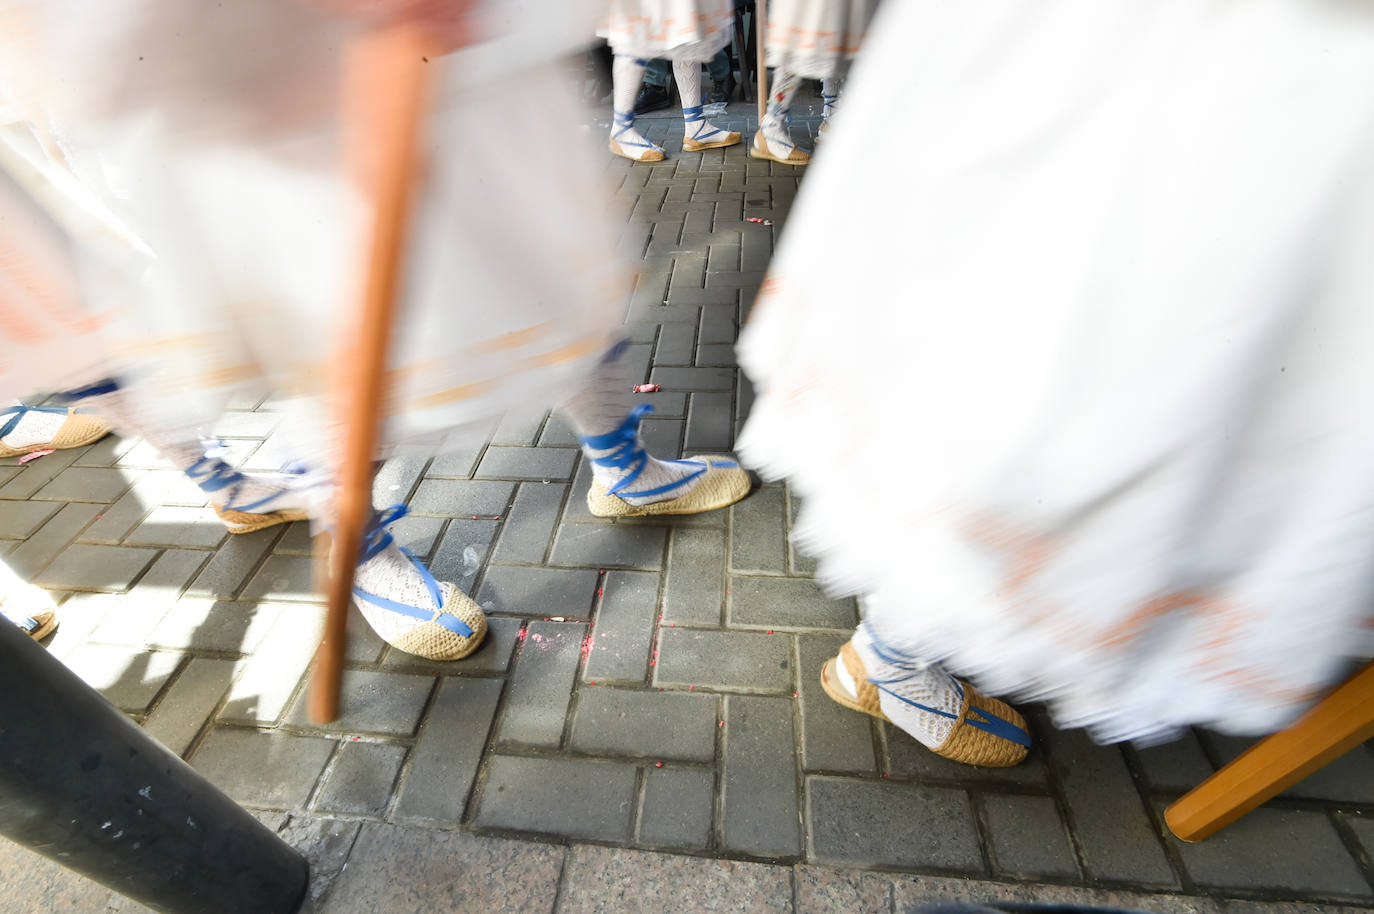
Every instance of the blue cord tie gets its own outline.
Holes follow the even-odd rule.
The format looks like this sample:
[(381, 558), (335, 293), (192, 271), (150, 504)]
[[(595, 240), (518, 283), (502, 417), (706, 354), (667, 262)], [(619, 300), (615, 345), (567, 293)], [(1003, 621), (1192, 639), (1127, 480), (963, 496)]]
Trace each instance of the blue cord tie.
[[(463, 637), (471, 637), (474, 631), (459, 618), (443, 611), (442, 594), (437, 581), (424, 565), (406, 548), (398, 547), (419, 573), (436, 608), (429, 610), (370, 594), (355, 586), (353, 592), (359, 598), (389, 611), (424, 621), (433, 621)], [(398, 503), (376, 514), (363, 535), (363, 549), (358, 564), (364, 564), (392, 545), (394, 537), (384, 528), (408, 515), (408, 507)]]
[(30, 407), (22, 405), (9, 407), (0, 411), (0, 416), (12, 415), (12, 418), (0, 427), (0, 438), (9, 434), (15, 429), (26, 414), (33, 412), (65, 415), (69, 410), (64, 407), (60, 408), (50, 407)]

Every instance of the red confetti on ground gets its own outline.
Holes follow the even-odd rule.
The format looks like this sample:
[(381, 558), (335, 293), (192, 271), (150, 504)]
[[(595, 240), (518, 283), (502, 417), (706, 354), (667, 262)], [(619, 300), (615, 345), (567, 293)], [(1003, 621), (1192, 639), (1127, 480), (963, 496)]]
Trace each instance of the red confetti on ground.
[(599, 588), (598, 591), (598, 596), (603, 596), (604, 594), (604, 588)]
[(660, 761), (656, 761), (658, 762), (655, 762), (655, 767), (658, 768), (662, 768), (664, 764)]
[(694, 691), (694, 685), (689, 685), (689, 691)]
[(723, 727), (724, 725), (724, 721), (722, 720), (718, 720), (718, 727)]
[(596, 681), (589, 681), (589, 683), (588, 684), (593, 686), (596, 685)]
[(472, 518), (473, 520), (477, 520), (479, 518), (475, 515), (473, 515)]
[(599, 575), (605, 575), (606, 572), (604, 568), (603, 569), (599, 569)]
[(661, 386), (657, 384), (642, 384), (633, 386), (633, 393), (651, 393), (661, 391)]
[(588, 655), (592, 647), (594, 635), (589, 632), (584, 638), (581, 650), (581, 654), (584, 658)]
[(17, 462), (20, 466), (48, 455), (54, 453), (56, 449), (44, 449), (31, 452), (19, 458)]
[(792, 697), (794, 698), (798, 698), (799, 696), (799, 692), (795, 691), (794, 692)]
[(772, 630), (768, 630), (767, 633), (769, 635), (773, 635), (774, 633), (774, 631)]
[(884, 779), (888, 779), (890, 775), (886, 772), (885, 771), (882, 775)]
[(521, 641), (525, 640), (528, 631), (522, 628), (517, 635), (517, 641)]

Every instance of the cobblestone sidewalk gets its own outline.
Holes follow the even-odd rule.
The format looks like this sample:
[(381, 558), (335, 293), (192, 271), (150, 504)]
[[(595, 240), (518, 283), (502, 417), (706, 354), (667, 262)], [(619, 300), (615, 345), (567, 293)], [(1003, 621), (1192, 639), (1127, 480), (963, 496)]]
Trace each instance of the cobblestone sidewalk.
[[(1161, 748), (1095, 747), (1078, 732), (1057, 732), (1030, 708), (1038, 746), (1024, 765), (1003, 771), (970, 769), (940, 760), (900, 733), (840, 708), (823, 695), (816, 675), (857, 621), (854, 602), (830, 600), (813, 585), (811, 561), (787, 542), (799, 501), (785, 485), (762, 486), (735, 508), (700, 517), (607, 523), (587, 513), (588, 469), (565, 422), (542, 413), (506, 416), (485, 446), (432, 459), (422, 450), (390, 460), (376, 482), (377, 504), (408, 503), (397, 538), (488, 610), (492, 631), (479, 653), (461, 663), (433, 664), (391, 650), (353, 616), (342, 720), (322, 728), (307, 721), (303, 696), (322, 615), (303, 524), (229, 538), (196, 489), (141, 442), (114, 438), (28, 463), (0, 460), (0, 554), (19, 574), (59, 596), (61, 627), (47, 647), (174, 751), (313, 857), (313, 908), (324, 911), (902, 911), (937, 898), (1071, 900), (1198, 912), (1331, 911), (1373, 907), (1374, 760), (1363, 746), (1216, 838), (1190, 847), (1166, 835), (1161, 809), (1245, 746), (1205, 732)], [(610, 205), (627, 223), (619, 244), (640, 266), (627, 317), (631, 374), (663, 386), (643, 429), (654, 453), (728, 453), (752, 399), (732, 348), (799, 186), (801, 171), (747, 158), (745, 147), (684, 154), (676, 116), (641, 121), (671, 157), (653, 167), (607, 158), (620, 189)], [(0, 848), (0, 909), (7, 911), (138, 911), (139, 907), (9, 845)], [(244, 467), (274, 469), (284, 460), (273, 403), (243, 403), (217, 429)], [(736, 104), (720, 126), (751, 130), (750, 105)], [(798, 117), (797, 134), (815, 132), (815, 117)]]

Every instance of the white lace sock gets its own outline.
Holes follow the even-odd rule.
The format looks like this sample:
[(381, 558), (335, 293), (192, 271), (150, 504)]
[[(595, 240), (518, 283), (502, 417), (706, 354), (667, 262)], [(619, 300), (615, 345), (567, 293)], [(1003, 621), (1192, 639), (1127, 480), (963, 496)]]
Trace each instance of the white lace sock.
[(644, 406), (631, 410), (630, 383), (617, 361), (624, 344), (616, 347), (596, 369), (583, 388), (561, 406), (582, 442), (583, 453), (592, 461), (593, 477), (610, 490), (629, 478), (624, 489), (611, 492), (631, 505), (644, 505), (676, 498), (690, 491), (696, 477), (704, 474), (704, 464), (690, 462), (658, 460), (644, 450), (639, 438), (639, 421), (650, 409)]
[[(929, 748), (939, 748), (947, 741), (962, 707), (964, 696), (962, 685), (937, 664), (921, 665), (893, 655), (875, 641), (866, 622), (861, 622), (851, 642), (863, 663), (869, 680), (878, 687), (880, 707), (889, 720)], [(836, 675), (844, 689), (854, 696), (858, 694), (857, 685), (842, 662), (834, 664)]]
[(67, 419), (66, 409), (52, 412), (41, 409), (28, 408), (18, 401), (12, 401), (10, 405), (0, 409), (0, 430), (5, 428), (17, 418), (13, 428), (0, 437), (0, 442), (10, 448), (25, 448), (51, 442)]
[(823, 106), (823, 125), (828, 125), (835, 113), (843, 84), (842, 77), (828, 77), (822, 80), (821, 87)]
[(769, 147), (770, 151), (781, 158), (785, 158), (797, 145), (792, 141), (788, 124), (791, 105), (801, 82), (800, 77), (778, 68), (775, 72), (766, 110), (760, 128)]
[(729, 132), (716, 127), (706, 120), (701, 102), (701, 65), (698, 61), (674, 60), (673, 70), (682, 106), (684, 121), (684, 134), (686, 138), (700, 142), (711, 142), (724, 138)]
[(629, 157), (639, 159), (653, 151), (662, 153), (662, 149), (646, 139), (634, 128), (636, 99), (642, 84), (646, 61), (626, 55), (615, 55), (612, 66), (613, 86), (613, 121), (610, 137)]

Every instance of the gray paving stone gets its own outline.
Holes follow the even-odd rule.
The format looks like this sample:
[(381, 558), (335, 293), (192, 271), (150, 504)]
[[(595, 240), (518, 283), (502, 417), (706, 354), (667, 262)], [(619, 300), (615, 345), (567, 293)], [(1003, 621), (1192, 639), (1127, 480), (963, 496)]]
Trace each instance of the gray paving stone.
[(1035, 736), (1048, 745), (1051, 762), (1060, 782), (1069, 810), (1071, 827), (1077, 836), (1087, 874), (1095, 878), (1128, 881), (1141, 885), (1176, 886), (1177, 880), (1164, 854), (1119, 748), (1095, 746), (1084, 732), (1039, 728)]
[(6, 564), (21, 578), (32, 582), (37, 574), (47, 565), (95, 519), (102, 509), (99, 505), (73, 503), (64, 506), (24, 541), (6, 555)]
[(647, 670), (659, 593), (659, 575), (645, 572), (611, 571), (602, 578), (601, 601), (596, 615), (591, 648), (584, 671), (584, 677), (590, 680), (643, 680)]
[[(287, 843), (305, 855), (309, 868), (310, 879), (308, 900), (301, 911), (318, 911), (313, 906), (326, 896), (342, 871), (363, 823), (336, 819), (257, 811), (255, 815), (276, 832)], [(280, 818), (281, 822), (272, 822), (271, 818)]]
[(487, 914), (552, 914), (565, 851), (562, 847), (467, 835), (463, 833), (368, 823), (363, 825), (347, 865), (323, 902), (318, 914), (406, 914), (450, 912), (481, 912)]
[(414, 733), (434, 685), (433, 677), (399, 673), (358, 670), (345, 670), (342, 679), (338, 720), (322, 725), (311, 722), (308, 715), (306, 693), (299, 696), (287, 720), (291, 725), (318, 728), (336, 732), (382, 734), (396, 736), (409, 736)]
[(730, 565), (731, 571), (782, 574), (786, 572), (785, 511), (784, 490), (780, 487), (757, 488), (745, 499), (730, 508), (732, 539)]
[(280, 719), (298, 688), (319, 645), (322, 636), (324, 612), (322, 607), (307, 605), (287, 605), (257, 651), (245, 663), (244, 670), (230, 692), (230, 697), (220, 716), (222, 720), (257, 723), (273, 723)]
[(313, 559), (304, 556), (270, 555), (243, 590), (242, 600), (266, 600), (296, 602), (317, 602), (323, 600), (323, 595), (315, 590), (313, 577), (315, 569)]
[(653, 416), (664, 418), (674, 417), (679, 418), (687, 416), (687, 406), (688, 394), (684, 392), (659, 391), (658, 392), (634, 395), (632, 399), (632, 405), (648, 404), (653, 406)]
[(210, 731), (191, 759), (192, 766), (239, 804), (279, 809), (302, 808), (335, 748), (334, 740), (249, 730), (218, 727)]
[(0, 515), (0, 537), (7, 538), (26, 539), (61, 509), (62, 505), (44, 502), (31, 502), (17, 501), (4, 503)]
[[(382, 662), (383, 669), (442, 675), (485, 673), (504, 673), (509, 666), (523, 623), (521, 619), (502, 617), (488, 617), (488, 632), (476, 651), (461, 660), (451, 661), (433, 661), (392, 648), (388, 650)], [(371, 630), (361, 619), (358, 624), (367, 631)], [(350, 622), (350, 633), (354, 630)]]
[(539, 480), (567, 480), (571, 478), (579, 451), (569, 448), (509, 447), (492, 445), (488, 447), (477, 471), (477, 477), (488, 477)]
[(64, 660), (73, 651), (87, 642), (91, 632), (109, 615), (117, 609), (125, 599), (124, 595), (97, 593), (75, 593), (59, 603), (59, 627), (45, 644), (50, 654)]
[(70, 449), (57, 451), (22, 466), (17, 474), (0, 486), (0, 499), (26, 499), (31, 497), (69, 467), (83, 455), (83, 449)]
[(724, 592), (722, 568), (724, 564), (725, 532), (721, 530), (679, 528), (673, 531), (664, 598), (664, 621), (672, 623), (714, 625), (721, 623)]
[(400, 790), (395, 815), (400, 818), (457, 823), (462, 817), (492, 724), (503, 684), (501, 680), (458, 677), (446, 677), (441, 680), (439, 690), (418, 738), (409, 771)]
[(598, 574), (595, 569), (559, 569), (492, 565), (488, 569), (475, 601), (486, 611), (538, 616), (589, 617), (597, 588)]
[(550, 417), (540, 435), (538, 443), (539, 447), (579, 447), (579, 440), (568, 418), (556, 411)]
[(502, 527), (501, 534), (491, 554), (494, 561), (538, 564), (543, 561), (550, 544), (568, 489), (568, 485), (531, 482), (520, 485), (513, 503)]
[(198, 508), (160, 505), (153, 510), (144, 521), (126, 537), (125, 543), (129, 545), (155, 545), (188, 548), (215, 548), (230, 534), (211, 507)]
[(218, 601), (204, 598), (188, 598), (178, 601), (146, 637), (146, 643), (157, 648), (238, 653), (251, 653), (256, 650), (281, 613), (286, 608), (284, 604)]
[(823, 664), (836, 655), (848, 638), (842, 635), (815, 635), (798, 638), (800, 695), (802, 711), (802, 756), (805, 769), (809, 771), (845, 772), (876, 774), (873, 734), (869, 717), (844, 708), (826, 695), (820, 684), (820, 671)]
[(656, 367), (651, 371), (650, 381), (668, 389), (696, 391), (729, 391), (734, 388), (736, 370), (727, 368), (679, 367)]
[(475, 444), (460, 447), (435, 457), (426, 472), (426, 476), (432, 478), (441, 478), (445, 477), (462, 478), (470, 477), (475, 469), (483, 449), (483, 445)]
[(143, 652), (133, 653), (122, 647), (87, 644), (76, 649), (65, 659), (65, 663), (76, 675), (93, 688), (99, 691), (112, 703), (123, 710), (136, 713), (145, 711), (182, 662), (184, 655), (165, 652)]
[(149, 565), (158, 554), (156, 549), (80, 544), (73, 544), (59, 554), (45, 570), (32, 579), (32, 583), (45, 587), (108, 591), (125, 591), (132, 583)]
[(115, 609), (90, 633), (93, 641), (141, 647), (178, 601), (178, 594), (206, 560), (206, 552), (170, 549), (162, 553), (134, 587), (120, 598)]
[(651, 418), (643, 421), (641, 425), (641, 442), (649, 453), (664, 458), (677, 458), (683, 454), (682, 440), (685, 422), (681, 419)]
[(1265, 808), (1253, 811), (1203, 842), (1190, 844), (1168, 837), (1189, 875), (1200, 885), (1222, 888), (1282, 889), (1321, 894), (1369, 897), (1371, 893), (1369, 884), (1325, 813)]
[(591, 687), (580, 690), (569, 745), (574, 752), (603, 757), (644, 757), (653, 759), (706, 762), (713, 761), (718, 716), (716, 696), (687, 692), (668, 692)]
[(700, 366), (733, 367), (737, 364), (734, 344), (704, 344), (697, 347), (694, 364)]
[(189, 596), (232, 598), (237, 595), (279, 534), (277, 529), (268, 529), (234, 536), (218, 549), (187, 591)]
[(653, 355), (653, 365), (658, 366), (687, 366), (692, 364), (692, 358), (696, 340), (696, 326), (688, 323), (663, 324)]
[(659, 655), (654, 677), (655, 684), (662, 686), (674, 685), (781, 692), (792, 692), (791, 638), (782, 635), (668, 628), (661, 630)]
[(500, 742), (550, 747), (560, 743), (572, 687), (583, 646), (587, 626), (581, 624), (534, 621), (529, 624), (510, 683), (510, 691), (497, 733)]
[[(735, 309), (708, 307), (703, 310), (700, 323), (698, 342), (702, 344), (734, 344), (738, 332)], [(708, 285), (711, 278), (708, 273)]]
[(697, 393), (690, 394), (690, 400), (684, 447), (687, 452), (694, 453), (698, 451), (716, 452), (729, 450), (733, 444), (732, 402), (730, 393)]
[(364, 815), (380, 815), (386, 808), (401, 765), (407, 753), (407, 747), (393, 744), (346, 741), (341, 745), (332, 767), (314, 804), (314, 808), (321, 811), (349, 813)]
[(6, 903), (7, 910), (29, 914), (56, 912), (63, 914), (141, 914), (151, 909), (130, 902), (100, 884), (90, 880), (23, 846), (8, 840), (0, 843), (0, 896)]
[(492, 540), (496, 534), (499, 522), (488, 519), (473, 520), (468, 517), (457, 517), (451, 520), (429, 566), (431, 573), (439, 580), (452, 582), (466, 592), (470, 592), (482, 565), (486, 560)]
[(621, 567), (652, 569), (661, 569), (668, 528), (621, 524), (590, 525), (566, 524), (558, 529), (549, 562), (559, 565), (587, 565), (600, 568)]
[(812, 579), (753, 577), (732, 575), (730, 579), (729, 618), (731, 626), (781, 629), (790, 628), (852, 630), (858, 623), (857, 609), (853, 599), (832, 600), (824, 594)]
[(61, 472), (30, 497), (39, 500), (57, 500), (71, 502), (89, 502), (110, 503), (117, 499), (135, 480), (138, 474), (134, 471), (112, 468), (94, 468), (73, 466)]
[(636, 781), (636, 767), (623, 763), (577, 760), (525, 758), (497, 755), (491, 759), (475, 823), (478, 827), (623, 842), (630, 840)]
[(892, 887), (889, 879), (880, 874), (807, 865), (799, 865), (794, 868), (797, 914), (831, 914), (835, 912), (890, 912), (889, 895)]
[(107, 467), (115, 465), (120, 457), (138, 443), (138, 438), (124, 438), (114, 434), (110, 434), (93, 444), (83, 449), (84, 453), (74, 462), (73, 466)]
[(980, 798), (983, 814), (988, 827), (988, 839), (997, 871), (1007, 876), (1076, 878), (1078, 872), (1074, 854), (1053, 800), (1047, 797), (988, 794)]
[(1200, 783), (1212, 774), (1213, 770), (1195, 734), (1187, 730), (1181, 737), (1169, 743), (1147, 747), (1131, 746), (1137, 765), (1153, 789), (1185, 792)]
[(639, 843), (655, 847), (701, 850), (708, 848), (712, 827), (715, 776), (712, 771), (695, 768), (664, 767), (648, 769), (645, 778), (645, 790), (639, 829)]
[(485, 480), (424, 479), (409, 502), (411, 512), (444, 516), (466, 516), (493, 517), (503, 515), (516, 485), (512, 482)]
[(236, 670), (234, 661), (193, 657), (149, 716), (144, 725), (146, 730), (175, 754), (184, 755), (197, 735), (213, 716), (218, 704), (230, 687)]
[(954, 789), (897, 784), (881, 781), (812, 777), (807, 778), (807, 822), (812, 857), (818, 860), (856, 864), (916, 867), (980, 874), (984, 866), (972, 810), (966, 792)]
[(509, 412), (501, 419), (491, 437), (491, 443), (497, 445), (532, 446), (547, 415), (543, 409), (517, 409)]
[(721, 778), (723, 846), (727, 849), (763, 855), (785, 857), (801, 853), (801, 838), (798, 817), (798, 776), (793, 750), (793, 725), (791, 704), (787, 699), (756, 696), (728, 696), (725, 700), (724, 746)]
[(559, 914), (619, 914), (623, 912), (648, 912), (727, 911), (754, 914), (789, 914), (793, 911), (790, 872), (786, 867), (728, 860), (714, 860), (604, 847), (577, 846), (572, 849), (560, 895)]
[(1049, 773), (1040, 736), (1049, 725), (1032, 720), (1027, 723), (1031, 730), (1032, 746), (1026, 758), (1018, 765), (1007, 768), (974, 768), (936, 755), (908, 734), (891, 725), (881, 723), (887, 759), (887, 768), (893, 779), (908, 779), (920, 782), (944, 781), (962, 783), (974, 780), (998, 786), (1012, 784), (1035, 788), (1043, 792), (1049, 791)]
[(401, 452), (387, 459), (376, 473), (373, 482), (373, 503), (378, 506), (388, 506), (406, 501), (428, 464), (430, 447), (419, 448), (409, 445), (409, 452)]
[(152, 508), (161, 500), (158, 496), (165, 487), (165, 479), (156, 474), (148, 474), (138, 480), (132, 488), (111, 505), (105, 507), (81, 535), (81, 541), (97, 542), (114, 544), (118, 543), (149, 514)]

